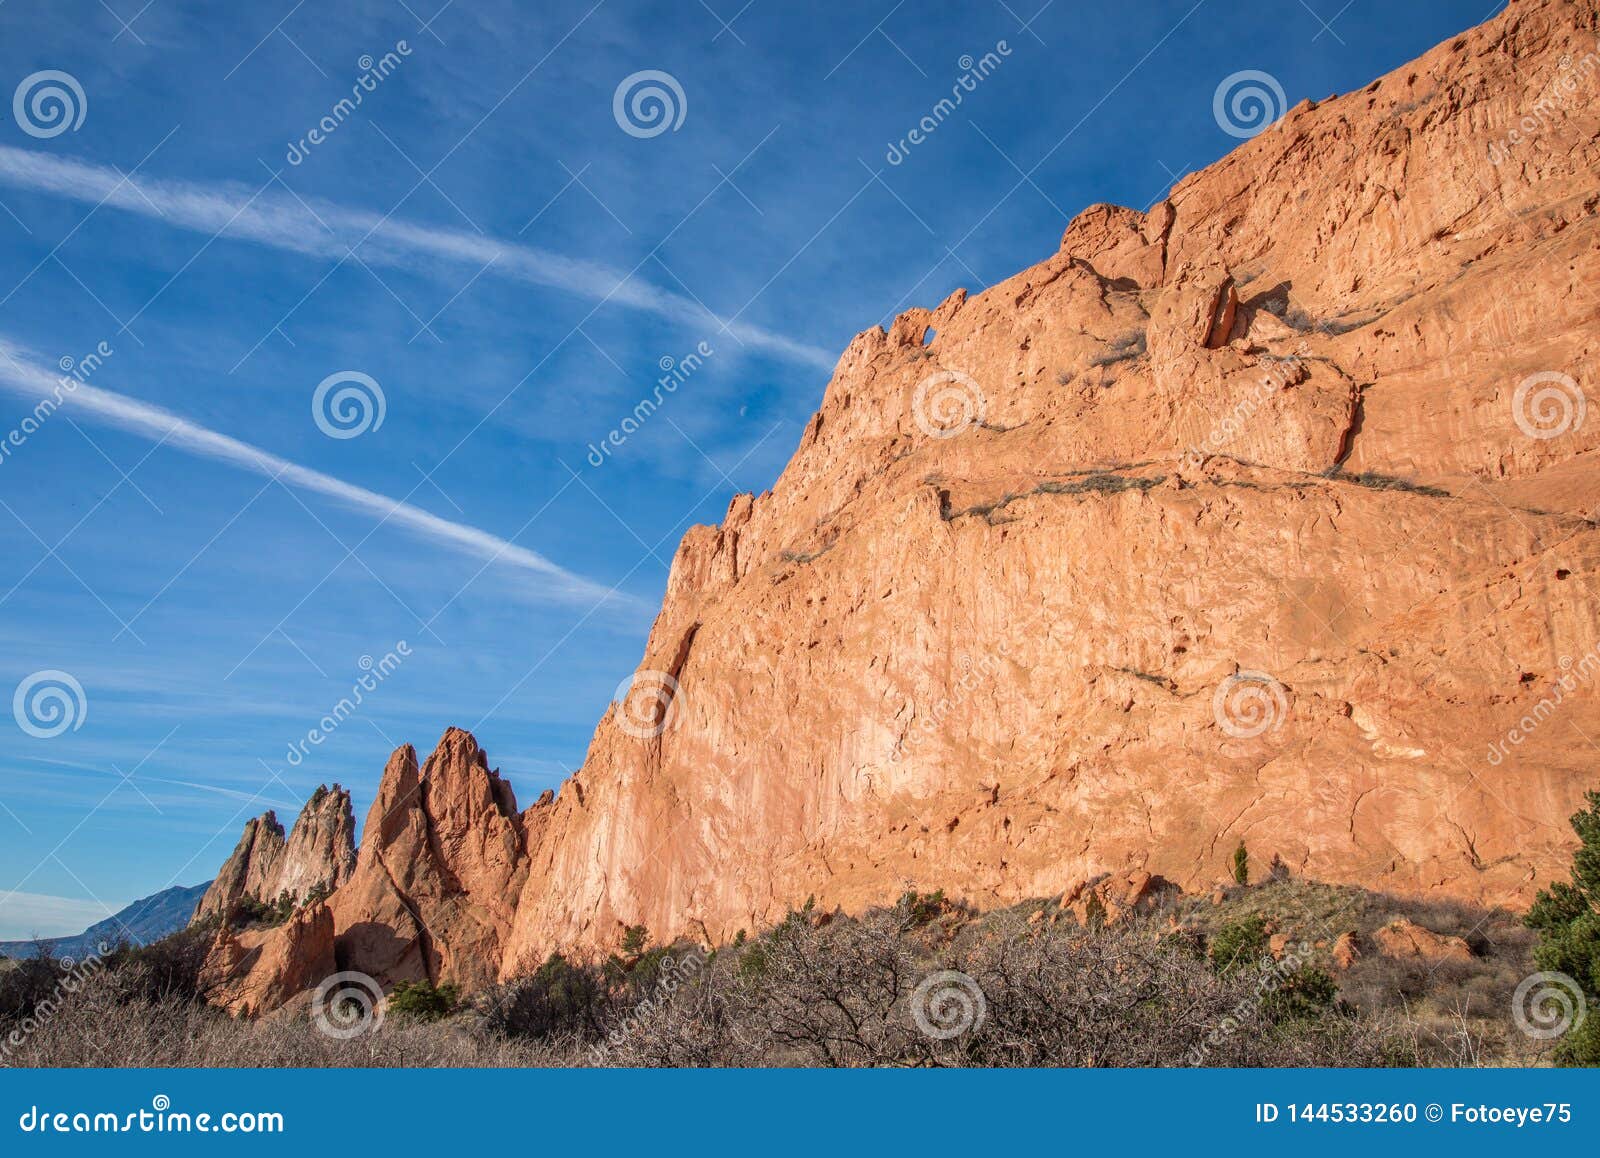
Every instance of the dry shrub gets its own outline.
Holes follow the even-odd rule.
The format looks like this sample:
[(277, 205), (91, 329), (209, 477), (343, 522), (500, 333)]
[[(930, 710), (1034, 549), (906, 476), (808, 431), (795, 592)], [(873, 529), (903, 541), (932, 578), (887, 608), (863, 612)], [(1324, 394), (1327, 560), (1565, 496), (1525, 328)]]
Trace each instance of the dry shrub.
[[(1333, 982), (1312, 963), (1243, 962), (1221, 971), (1206, 958), (1202, 936), (1173, 934), (1154, 917), (1085, 930), (1036, 906), (978, 918), (941, 898), (910, 893), (897, 904), (853, 917), (802, 909), (759, 938), (706, 955), (692, 945), (650, 949), (594, 966), (553, 958), (527, 976), (475, 998), (470, 1009), (426, 1023), (392, 1011), (378, 1031), (342, 1041), (318, 1031), (303, 1008), (285, 1010), (254, 1023), (233, 1020), (183, 990), (184, 948), (119, 959), (86, 981), (8, 1052), (9, 1064), (39, 1066), (898, 1066), (1363, 1066), (1484, 1056), (1481, 1032), (1472, 1024), (1399, 1023), (1388, 1011), (1364, 1014), (1333, 999)], [(16, 1023), (0, 1016), (0, 1040)]]
[[(748, 949), (720, 954), (709, 971), (676, 1000), (641, 1017), (604, 1060), (627, 1065), (1007, 1066), (1376, 1065), (1411, 1059), (1409, 1044), (1386, 1025), (1331, 1006), (1310, 1017), (1285, 1017), (1258, 969), (1240, 969), (1221, 975), (1183, 943), (1172, 943), (1143, 921), (1097, 930), (1013, 919), (990, 922), (982, 937), (950, 942), (932, 959), (911, 951), (913, 922), (903, 906), (822, 922), (797, 914)], [(982, 995), (983, 1016), (951, 1037), (931, 1035), (917, 1024), (918, 984), (940, 969), (965, 975)], [(925, 1005), (922, 1012), (936, 1030), (953, 1028)]]
[(256, 1023), (238, 1021), (195, 1001), (173, 995), (151, 999), (147, 994), (161, 980), (145, 965), (132, 965), (93, 974), (16, 1045), (8, 1041), (7, 1064), (18, 1066), (87, 1067), (344, 1067), (507, 1066), (539, 1064), (538, 1053), (454, 1023), (412, 1023), (390, 1017), (378, 1031), (348, 1040), (335, 1039), (318, 1030), (304, 1011), (273, 1016)]

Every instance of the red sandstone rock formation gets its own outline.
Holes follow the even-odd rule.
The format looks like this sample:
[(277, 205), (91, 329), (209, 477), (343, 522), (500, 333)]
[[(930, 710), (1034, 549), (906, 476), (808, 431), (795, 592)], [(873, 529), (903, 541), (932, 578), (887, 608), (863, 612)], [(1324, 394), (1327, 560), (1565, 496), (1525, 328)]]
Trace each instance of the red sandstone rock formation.
[(449, 980), (472, 987), (495, 979), (505, 958), (516, 904), (528, 866), (524, 824), (510, 785), (489, 769), (485, 754), (467, 732), (450, 728), (420, 771), (412, 747), (398, 749), (389, 761), (367, 820), (354, 874), (329, 900), (337, 931), (337, 954), (340, 966), (387, 980)]
[(227, 914), (244, 898), (260, 899), (277, 894), (267, 892), (276, 880), (278, 866), (285, 844), (284, 831), (272, 810), (247, 821), (240, 840), (197, 906), (194, 920)]
[(1447, 960), (1472, 961), (1474, 955), (1468, 943), (1461, 937), (1433, 932), (1402, 917), (1394, 920), (1377, 930), (1373, 937), (1378, 949), (1385, 956), (1400, 959), (1420, 959), (1429, 963)]
[(1347, 931), (1340, 934), (1334, 943), (1332, 951), (1332, 956), (1336, 966), (1342, 970), (1349, 970), (1362, 955), (1355, 931)]
[(254, 1016), (277, 1009), (307, 990), (315, 987), (335, 972), (334, 923), (326, 904), (315, 903), (294, 913), (285, 924), (269, 928), (249, 929), (236, 933), (224, 923), (219, 929), (199, 978), (199, 986), (210, 1002), (237, 1016)]
[(355, 866), (355, 827), (350, 794), (336, 783), (332, 789), (320, 785), (314, 792), (291, 831), (285, 846), (271, 898), (286, 893), (293, 899), (302, 900), (317, 892), (330, 892), (349, 878)]
[(714, 942), (769, 923), (811, 894), (825, 911), (887, 901), (911, 883), (985, 907), (1060, 893), (1104, 875), (1202, 888), (1227, 878), (1233, 848), (1323, 880), (1513, 905), (1565, 869), (1569, 815), (1597, 776), (1588, 736), (1600, 735), (1599, 420), (1582, 421), (1580, 392), (1600, 384), (1600, 84), (1596, 0), (1514, 0), (1504, 13), (1358, 92), (1293, 108), (1281, 123), (1180, 184), (1149, 213), (1097, 205), (1070, 223), (1054, 256), (973, 298), (962, 291), (852, 340), (792, 460), (770, 493), (735, 497), (721, 526), (691, 528), (680, 546), (631, 696), (601, 719), (582, 770), (524, 814), (467, 735), (451, 731), (422, 770), (408, 747), (391, 758), (353, 877), (331, 896), (340, 968), (476, 984), (565, 950), (609, 947), (624, 923)]
[[(1095, 206), (1068, 226), (1058, 254), (977, 296), (958, 294), (853, 340), (791, 462), (770, 493), (735, 498), (721, 527), (692, 528), (681, 545), (638, 678), (671, 696), (664, 720), (614, 708), (599, 725), (583, 769), (561, 789), (532, 851), (506, 967), (553, 946), (606, 944), (621, 922), (716, 940), (770, 922), (806, 895), (853, 910), (917, 883), (987, 906), (1058, 893), (1103, 873), (1152, 872), (1189, 889), (1226, 878), (1232, 848), (1320, 879), (1515, 905), (1567, 862), (1566, 819), (1597, 775), (1588, 736), (1600, 735), (1600, 606), (1593, 584), (1600, 555), (1600, 421), (1577, 422), (1576, 391), (1600, 384), (1600, 84), (1596, 3), (1517, 0), (1504, 13), (1356, 93), (1292, 109), (1282, 123), (1180, 183), (1149, 213)], [(1536, 405), (1538, 374), (1569, 406)], [(1569, 681), (1554, 719), (1538, 706)]]
[(269, 904), (286, 895), (294, 901), (303, 901), (314, 894), (331, 892), (351, 876), (355, 863), (354, 824), (350, 794), (335, 783), (332, 789), (319, 785), (301, 813), (287, 839), (272, 810), (247, 822), (240, 842), (197, 907), (194, 920), (230, 913), (245, 898)]

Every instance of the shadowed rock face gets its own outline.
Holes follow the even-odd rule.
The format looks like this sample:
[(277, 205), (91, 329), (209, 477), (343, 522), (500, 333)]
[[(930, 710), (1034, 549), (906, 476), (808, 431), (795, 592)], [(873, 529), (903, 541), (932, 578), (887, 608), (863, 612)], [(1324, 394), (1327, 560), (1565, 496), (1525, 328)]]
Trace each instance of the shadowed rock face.
[(1594, 393), (1600, 356), (1600, 68), (1595, 1), (1514, 0), (1503, 14), (1358, 92), (1291, 110), (1282, 123), (1180, 183), (1149, 213), (1098, 205), (1071, 223), (1055, 255), (976, 296), (958, 293), (852, 340), (787, 469), (769, 493), (735, 497), (721, 526), (692, 528), (681, 543), (632, 694), (599, 722), (582, 770), (523, 814), (470, 736), (452, 730), (422, 769), (409, 747), (391, 757), (353, 877), (330, 897), (340, 968), (474, 984), (524, 969), (553, 950), (600, 951), (628, 924), (713, 942), (770, 923), (806, 897), (855, 910), (917, 885), (986, 906), (1072, 892), (1085, 881), (1162, 879), (1191, 890), (1227, 878), (1233, 849), (1319, 879), (1514, 906), (1566, 867), (1569, 816), (1596, 775), (1588, 736), (1600, 735), (1599, 421), (1580, 421), (1579, 391)]
[(354, 825), (350, 794), (335, 783), (332, 789), (320, 785), (303, 809), (287, 839), (273, 811), (246, 822), (241, 840), (196, 909), (195, 920), (227, 913), (246, 897), (269, 904), (285, 894), (300, 902), (315, 892), (330, 892), (349, 878), (355, 864)]

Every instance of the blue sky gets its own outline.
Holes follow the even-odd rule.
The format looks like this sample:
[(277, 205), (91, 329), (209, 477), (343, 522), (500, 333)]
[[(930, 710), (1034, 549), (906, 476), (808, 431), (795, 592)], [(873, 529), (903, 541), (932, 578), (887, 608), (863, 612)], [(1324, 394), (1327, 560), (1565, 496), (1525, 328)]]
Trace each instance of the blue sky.
[[(1351, 90), (1494, 12), (1488, 0), (1159, 2), (1114, 6), (1035, 0), (875, 3), (385, 0), (356, 3), (2, 0), (0, 56), (0, 101), (0, 436), (21, 430), (68, 360), (85, 383), (0, 457), (0, 693), (66, 687), (73, 725), (53, 736), (48, 697), (6, 724), (0, 755), (0, 939), (71, 932), (137, 896), (211, 876), (248, 816), (274, 806), (286, 823), (318, 782), (350, 785), (363, 816), (389, 750), (405, 741), (427, 750), (447, 724), (471, 727), (526, 802), (576, 768), (607, 701), (636, 664), (679, 537), (690, 523), (718, 521), (733, 493), (771, 485), (820, 399), (832, 361), (855, 332), (964, 286), (973, 292), (1049, 255), (1071, 215), (1097, 200), (1144, 207), (1237, 143), (1212, 116), (1218, 82), (1241, 69), (1270, 72), (1290, 102)], [(1000, 62), (900, 164), (884, 159), (976, 59), (994, 51)], [(287, 753), (387, 653), (400, 660), (351, 718), (295, 765)], [(593, 466), (596, 446), (701, 342), (711, 351), (647, 422)], [(319, 384), (382, 394), (382, 421), (356, 436), (312, 412)], [(617, 119), (618, 86), (641, 71), (668, 74), (673, 127), (653, 134), (649, 102)], [(53, 85), (75, 106), (64, 123), (30, 98)]]

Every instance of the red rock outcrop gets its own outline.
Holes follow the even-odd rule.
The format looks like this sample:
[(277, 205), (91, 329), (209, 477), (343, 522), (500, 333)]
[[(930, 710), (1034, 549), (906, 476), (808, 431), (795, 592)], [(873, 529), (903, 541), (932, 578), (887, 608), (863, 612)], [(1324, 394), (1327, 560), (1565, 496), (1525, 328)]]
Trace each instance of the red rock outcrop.
[(1060, 911), (1070, 916), (1081, 926), (1097, 922), (1114, 923), (1130, 915), (1148, 913), (1155, 910), (1164, 898), (1169, 898), (1178, 891), (1170, 882), (1146, 872), (1136, 871), (1131, 873), (1109, 876), (1097, 881), (1085, 881), (1067, 890), (1060, 902)]
[(285, 843), (284, 830), (272, 810), (246, 821), (240, 840), (197, 906), (193, 920), (228, 914), (246, 897), (258, 900), (277, 894), (269, 892), (275, 882)]
[(329, 900), (337, 931), (337, 957), (340, 967), (388, 980), (450, 980), (473, 988), (497, 977), (506, 952), (516, 904), (528, 866), (524, 827), (510, 785), (489, 769), (485, 753), (467, 732), (450, 728), (421, 769), (410, 745), (398, 749), (389, 761), (367, 820), (353, 875)]
[(290, 832), (278, 868), (271, 898), (284, 894), (301, 901), (314, 894), (331, 892), (349, 878), (355, 867), (355, 826), (350, 794), (335, 783), (331, 790), (323, 785), (316, 789)]
[(912, 884), (986, 907), (1067, 892), (1075, 882), (1148, 873), (1193, 890), (1226, 878), (1233, 848), (1322, 880), (1514, 905), (1566, 867), (1570, 815), (1596, 776), (1589, 737), (1600, 733), (1599, 422), (1583, 416), (1600, 367), (1600, 20), (1594, 0), (1514, 0), (1500, 15), (1356, 93), (1291, 109), (1281, 123), (1180, 183), (1149, 213), (1098, 205), (1071, 222), (1055, 255), (982, 293), (911, 311), (851, 341), (790, 463), (769, 493), (735, 497), (722, 524), (685, 534), (630, 695), (601, 719), (581, 771), (522, 815), (469, 736), (452, 731), (421, 771), (409, 747), (390, 760), (353, 877), (331, 897), (340, 967), (470, 983), (518, 971), (557, 948), (589, 952), (613, 944), (623, 924), (715, 942), (771, 922), (811, 894), (825, 911), (885, 902)]
[(1349, 970), (1362, 955), (1355, 931), (1347, 931), (1340, 934), (1334, 943), (1332, 950), (1332, 957), (1335, 964), (1340, 970)]
[(1397, 918), (1374, 932), (1374, 943), (1383, 955), (1398, 959), (1419, 959), (1429, 963), (1448, 960), (1471, 961), (1474, 955), (1468, 943), (1461, 937), (1437, 933), (1416, 924), (1405, 918)]
[(335, 971), (334, 922), (326, 904), (315, 903), (294, 913), (283, 926), (249, 929), (237, 933), (224, 924), (219, 929), (197, 983), (210, 1002), (237, 1016), (252, 1016), (275, 1010), (305, 991), (315, 987)]
[(194, 920), (231, 913), (245, 897), (267, 905), (285, 896), (296, 902), (331, 892), (351, 876), (355, 863), (354, 822), (350, 794), (336, 783), (331, 789), (319, 785), (300, 814), (287, 839), (273, 811), (247, 821), (240, 841), (197, 907)]
[(1566, 864), (1567, 817), (1596, 777), (1588, 737), (1600, 733), (1600, 602), (1592, 585), (1600, 558), (1600, 422), (1581, 422), (1581, 391), (1600, 381), (1600, 85), (1596, 3), (1517, 0), (1504, 13), (1356, 93), (1292, 109), (1281, 123), (1180, 184), (1148, 215), (1097, 206), (1072, 223), (1053, 258), (983, 292), (907, 313), (851, 342), (785, 473), (766, 495), (735, 498), (723, 523), (686, 534), (636, 680), (669, 701), (664, 716), (611, 708), (582, 767), (549, 808), (519, 905), (508, 965), (554, 946), (606, 944), (620, 922), (710, 939), (761, 926), (807, 895), (848, 910), (887, 899), (911, 882), (988, 906), (1057, 893), (1104, 873), (1152, 872), (1191, 889), (1225, 876), (1233, 847), (1320, 879), (1515, 905)]

